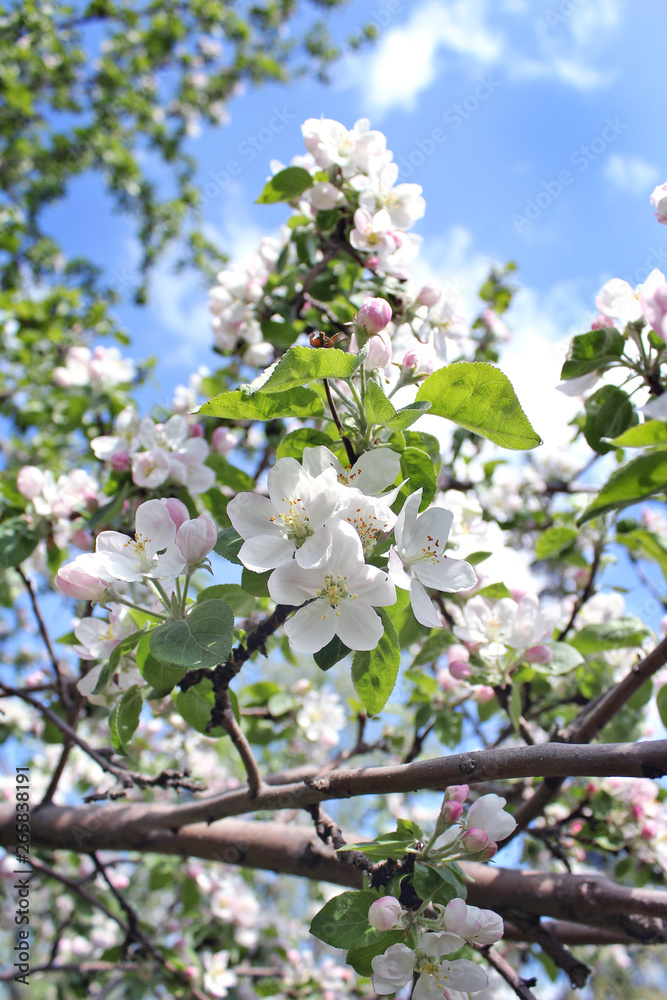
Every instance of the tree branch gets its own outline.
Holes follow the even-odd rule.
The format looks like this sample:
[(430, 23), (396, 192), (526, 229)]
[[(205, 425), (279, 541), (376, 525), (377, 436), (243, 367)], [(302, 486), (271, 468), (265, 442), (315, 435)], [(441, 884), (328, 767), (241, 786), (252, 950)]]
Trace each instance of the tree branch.
[(480, 953), (508, 984), (521, 1000), (537, 1000), (530, 987), (536, 985), (536, 979), (523, 980), (509, 963), (493, 947), (473, 944), (473, 948)]
[[(474, 881), (468, 885), (468, 903), (493, 910), (508, 918), (508, 939), (537, 941), (535, 927), (530, 925), (530, 917), (547, 917), (557, 922), (545, 925), (562, 943), (576, 944), (625, 942), (660, 943), (667, 942), (667, 893), (662, 890), (627, 888), (598, 875), (563, 875), (498, 868), (488, 864), (465, 862), (461, 866)], [(332, 848), (321, 843), (313, 829), (276, 822), (262, 822), (228, 819), (214, 825), (196, 824), (178, 832), (159, 831), (131, 841), (125, 836), (124, 849), (213, 860), (219, 863), (263, 869), (357, 889), (363, 885), (363, 871), (340, 860)], [(65, 808), (53, 806), (36, 811), (32, 819), (32, 843), (35, 848), (61, 848), (80, 853), (117, 848), (119, 838), (113, 823), (103, 817), (112, 807), (95, 807), (96, 817), (88, 829), (73, 823)], [(0, 828), (0, 842), (8, 846), (14, 833), (9, 821)]]

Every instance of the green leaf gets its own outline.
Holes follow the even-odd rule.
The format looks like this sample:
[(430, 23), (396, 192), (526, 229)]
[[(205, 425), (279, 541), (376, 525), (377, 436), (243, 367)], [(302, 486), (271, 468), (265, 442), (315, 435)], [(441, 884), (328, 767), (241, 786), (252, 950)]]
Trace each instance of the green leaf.
[(187, 669), (182, 667), (173, 667), (159, 662), (150, 652), (150, 633), (143, 633), (137, 649), (137, 665), (142, 675), (149, 685), (158, 693), (162, 695), (168, 694), (174, 687), (187, 673)]
[(352, 651), (342, 642), (338, 636), (334, 636), (328, 643), (313, 655), (315, 662), (321, 670), (326, 671)]
[(206, 461), (206, 465), (214, 469), (217, 482), (237, 493), (243, 491), (253, 491), (255, 487), (255, 483), (252, 477), (246, 472), (233, 465), (223, 456), (211, 451)]
[(587, 442), (593, 450), (601, 454), (605, 454), (614, 449), (614, 445), (604, 442), (602, 438), (613, 438), (621, 434), (634, 424), (638, 424), (638, 416), (631, 401), (626, 392), (614, 385), (605, 385), (587, 399), (585, 404), (586, 416), (583, 432)]
[(251, 571), (244, 567), (242, 574), (242, 589), (248, 593), (256, 597), (268, 597), (269, 593), (267, 584), (273, 570), (269, 570), (262, 573), (256, 573)]
[(398, 860), (404, 856), (408, 848), (412, 847), (422, 836), (422, 831), (417, 825), (410, 821), (398, 819), (396, 831), (381, 835), (370, 842), (362, 843), (348, 844), (338, 849), (338, 853), (350, 850), (361, 850), (371, 861), (379, 861), (391, 858)]
[(310, 932), (315, 937), (333, 947), (350, 949), (374, 943), (382, 934), (370, 926), (368, 919), (368, 911), (372, 903), (379, 898), (378, 893), (372, 890), (360, 890), (343, 892), (329, 900), (313, 919), (310, 925)]
[(570, 672), (583, 662), (583, 657), (580, 652), (571, 645), (561, 641), (550, 644), (548, 648), (553, 652), (553, 659), (546, 665), (531, 663), (531, 668), (538, 673), (549, 675), (562, 675)]
[(258, 392), (252, 395), (240, 389), (230, 392), (226, 392), (214, 397), (199, 408), (199, 414), (231, 419), (266, 421), (281, 417), (308, 417), (321, 416), (324, 411), (323, 401), (315, 390), (302, 387), (283, 392), (263, 393)]
[(656, 697), (656, 704), (663, 726), (667, 728), (667, 685), (663, 685), (659, 690)]
[(255, 597), (247, 592), (237, 584), (222, 584), (210, 586), (201, 591), (197, 597), (197, 603), (213, 599), (222, 600), (229, 604), (235, 617), (247, 617), (251, 615), (256, 603)]
[(613, 473), (577, 523), (580, 525), (593, 518), (616, 509), (622, 509), (667, 489), (667, 448), (637, 457)]
[(631, 552), (640, 558), (654, 561), (658, 563), (666, 580), (667, 580), (667, 544), (656, 534), (646, 529), (639, 528), (627, 533), (617, 532), (616, 541), (627, 548)]
[(656, 420), (649, 420), (644, 423), (631, 427), (619, 436), (614, 438), (611, 443), (617, 447), (623, 448), (628, 447), (643, 447), (667, 443), (667, 422)]
[(482, 588), (478, 591), (476, 596), (481, 596), (490, 599), (500, 599), (508, 597), (511, 597), (511, 592), (504, 583), (497, 583), (493, 584), (490, 584)]
[(192, 669), (213, 667), (227, 659), (233, 641), (233, 615), (230, 606), (223, 600), (209, 600), (193, 606), (184, 620), (171, 621), (159, 626), (150, 633), (150, 652), (160, 663)]
[(387, 426), (394, 431), (401, 431), (405, 429), (415, 422), (420, 416), (431, 410), (431, 402), (425, 401), (416, 401), (408, 404), (397, 412), (396, 416), (389, 421)]
[(451, 899), (456, 898), (457, 893), (453, 885), (441, 873), (441, 866), (433, 867), (417, 863), (415, 863), (414, 873), (411, 877), (412, 884), (416, 893), (423, 902), (430, 900), (445, 906)]
[(369, 978), (373, 974), (372, 959), (383, 954), (393, 944), (405, 942), (405, 930), (392, 930), (387, 932), (378, 932), (380, 936), (373, 942), (363, 947), (356, 947), (348, 951), (346, 957), (346, 963), (352, 967), (359, 975)]
[(301, 167), (290, 166), (280, 171), (271, 178), (265, 185), (261, 194), (257, 200), (257, 204), (269, 204), (284, 201), (292, 201), (313, 185), (313, 178), (307, 170)]
[(401, 476), (409, 479), (409, 483), (405, 485), (401, 491), (401, 496), (406, 496), (421, 488), (423, 492), (419, 510), (423, 511), (429, 506), (435, 494), (437, 486), (437, 474), (439, 470), (436, 470), (430, 457), (426, 452), (418, 448), (410, 446), (404, 449), (400, 456), (401, 464)]
[(545, 530), (539, 538), (535, 547), (535, 557), (539, 560), (551, 557), (569, 547), (579, 536), (579, 532), (574, 528), (563, 526), (553, 526)]
[(97, 695), (102, 693), (113, 676), (118, 666), (121, 657), (135, 648), (139, 643), (142, 637), (142, 632), (135, 632), (121, 640), (113, 649), (106, 664), (102, 667), (92, 694)]
[(254, 394), (253, 399), (258, 394), (268, 394), (281, 393), (303, 386), (310, 381), (328, 378), (349, 378), (357, 367), (357, 356), (341, 350), (296, 346), (288, 349), (272, 370), (269, 377)]
[(577, 632), (570, 642), (573, 647), (584, 655), (614, 649), (640, 646), (644, 640), (651, 635), (651, 631), (644, 624), (641, 620), (633, 616), (626, 616), (595, 625), (589, 625)]
[(491, 556), (493, 552), (480, 551), (478, 552), (474, 552), (466, 555), (466, 561), (471, 565), (475, 566), (483, 562)]
[(133, 685), (123, 695), (109, 716), (109, 725), (112, 744), (117, 753), (123, 754), (127, 753), (126, 747), (138, 726), (143, 704), (143, 700), (137, 685)]
[(17, 516), (8, 519), (0, 525), (0, 569), (17, 566), (31, 554), (40, 540), (40, 534), (34, 528), (29, 526), (25, 519)]
[(378, 609), (384, 628), (384, 633), (375, 649), (357, 651), (354, 656), (352, 666), (352, 679), (357, 693), (370, 716), (380, 712), (386, 703), (395, 685), (400, 663), (400, 649), (396, 630), (385, 608)]
[(304, 448), (311, 447), (324, 446), (334, 450), (338, 444), (328, 435), (322, 431), (304, 427), (290, 432), (281, 439), (276, 451), (277, 460), (284, 457), (293, 457), (300, 461), (302, 460)]
[(238, 557), (238, 553), (243, 544), (244, 540), (233, 527), (230, 526), (219, 532), (217, 541), (214, 550), (216, 553), (229, 561), (238, 565), (242, 565)]
[(211, 718), (211, 711), (215, 705), (215, 699), (212, 683), (208, 678), (205, 678), (196, 685), (185, 692), (179, 691), (176, 697), (176, 708), (186, 722), (197, 731), (214, 738), (226, 735), (226, 731), (219, 726), (207, 731), (207, 727)]
[(378, 424), (382, 426), (387, 426), (397, 417), (397, 411), (380, 386), (375, 382), (371, 380), (367, 384), (365, 407), (367, 419), (370, 424)]
[(625, 344), (624, 337), (614, 328), (603, 327), (574, 337), (570, 345), (569, 353), (561, 372), (561, 379), (568, 380), (579, 377), (597, 370), (603, 370), (611, 363), (618, 360), (623, 352)]
[(446, 418), (508, 449), (521, 450), (533, 448), (542, 443), (524, 413), (509, 380), (502, 371), (489, 364), (481, 362), (457, 362), (430, 374), (421, 386), (417, 394), (417, 401), (427, 400), (432, 403), (431, 414)]

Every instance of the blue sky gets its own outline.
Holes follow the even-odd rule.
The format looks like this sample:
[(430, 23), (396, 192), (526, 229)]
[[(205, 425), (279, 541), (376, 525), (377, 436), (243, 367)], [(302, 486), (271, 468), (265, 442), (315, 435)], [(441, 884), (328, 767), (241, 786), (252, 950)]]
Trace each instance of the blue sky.
[[(308, 117), (331, 116), (350, 126), (361, 116), (385, 132), (404, 179), (423, 185), (428, 211), (415, 229), (425, 237), (417, 275), (455, 283), (473, 317), (476, 291), (493, 261), (516, 260), (522, 290), (509, 318), (517, 333), (503, 365), (545, 441), (560, 441), (573, 404), (552, 391), (569, 336), (584, 329), (594, 313), (594, 294), (613, 275), (641, 282), (652, 267), (667, 268), (667, 230), (656, 223), (648, 198), (653, 187), (667, 178), (667, 130), (664, 126), (664, 95), (659, 87), (667, 15), (659, 0), (630, 5), (629, 0), (422, 0), (377, 0), (373, 5), (355, 0), (331, 18), (332, 33), (341, 41), (372, 19), (380, 32), (375, 47), (343, 56), (328, 87), (304, 79), (286, 88), (274, 86), (244, 93), (229, 104), (229, 126), (205, 130), (191, 142), (199, 162), (207, 226), (232, 256), (252, 251), (262, 234), (276, 231), (287, 214), (284, 207), (254, 205), (274, 158), (287, 162), (303, 149), (299, 124)], [(165, 265), (154, 278), (152, 302), (147, 309), (125, 308), (120, 312), (134, 339), (134, 356), (158, 355), (156, 395), (167, 403), (174, 385), (199, 364), (214, 364), (205, 291), (197, 274), (173, 276)], [(139, 254), (127, 221), (110, 214), (95, 179), (77, 180), (67, 201), (51, 213), (50, 226), (70, 251), (90, 253), (129, 289)]]

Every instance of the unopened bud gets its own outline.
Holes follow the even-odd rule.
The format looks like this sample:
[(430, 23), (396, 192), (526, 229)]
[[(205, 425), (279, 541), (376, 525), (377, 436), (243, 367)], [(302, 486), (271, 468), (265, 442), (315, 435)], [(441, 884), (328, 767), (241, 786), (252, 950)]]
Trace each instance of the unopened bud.
[(394, 896), (386, 896), (378, 899), (371, 904), (368, 913), (368, 920), (372, 928), (383, 931), (387, 931), (395, 927), (402, 912), (402, 908), (400, 903)]
[(467, 799), (470, 793), (469, 785), (465, 784), (461, 784), (459, 785), (453, 785), (448, 787), (445, 792), (445, 801), (455, 801), (463, 804)]
[(553, 651), (546, 646), (542, 645), (536, 645), (526, 650), (524, 654), (524, 658), (527, 663), (532, 663), (545, 665), (551, 662), (553, 658)]
[(489, 840), (488, 836), (482, 828), (473, 827), (465, 832), (462, 837), (463, 846), (467, 853), (472, 854), (478, 854), (485, 850), (489, 845)]
[(470, 677), (472, 672), (468, 663), (460, 660), (456, 660), (449, 663), (449, 670), (451, 675), (458, 680), (464, 680)]
[(386, 300), (379, 298), (371, 298), (363, 303), (356, 318), (356, 324), (358, 328), (365, 331), (369, 334), (376, 334), (382, 331), (392, 319), (392, 312), (391, 307)]
[(433, 306), (438, 302), (441, 296), (441, 290), (434, 286), (426, 283), (421, 289), (418, 295), (418, 302), (422, 305), (429, 307)]
[(453, 801), (445, 801), (441, 810), (441, 817), (448, 827), (458, 822), (463, 813), (463, 806), (460, 802), (452, 800)]

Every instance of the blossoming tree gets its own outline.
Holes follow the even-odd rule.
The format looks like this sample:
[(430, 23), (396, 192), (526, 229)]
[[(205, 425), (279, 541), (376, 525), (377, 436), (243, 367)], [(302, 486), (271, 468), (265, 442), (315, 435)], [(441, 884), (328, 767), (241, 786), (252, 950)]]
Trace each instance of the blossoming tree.
[[(29, 872), (34, 904), (4, 926), (8, 960), (1, 976), (14, 990), (29, 982), (36, 997), (382, 996), (411, 991), (416, 1000), (514, 994), (528, 1000), (559, 973), (578, 988), (624, 946), (665, 943), (667, 903), (662, 889), (667, 832), (658, 780), (667, 770), (667, 741), (651, 738), (667, 708), (660, 676), (667, 659), (667, 640), (657, 636), (667, 562), (664, 519), (658, 506), (635, 507), (667, 491), (665, 361), (667, 282), (657, 270), (637, 289), (615, 279), (600, 289), (593, 328), (575, 337), (562, 372), (564, 390), (582, 397), (571, 454), (545, 452), (501, 366), (512, 267), (493, 272), (481, 290), (482, 311), (468, 323), (451, 288), (413, 285), (409, 272), (420, 242), (409, 230), (426, 210), (419, 186), (400, 183), (384, 136), (361, 120), (350, 130), (333, 120), (311, 119), (302, 126), (306, 152), (275, 168), (259, 202), (285, 202), (291, 213), (279, 239), (265, 239), (255, 255), (221, 272), (210, 296), (218, 370), (200, 368), (175, 394), (172, 411), (142, 415), (132, 397), (144, 369), (108, 346), (71, 345), (54, 371), (46, 408), (24, 412), (6, 449), (0, 534), (5, 640), (0, 725), (14, 766), (3, 787), (0, 833), (10, 899), (18, 861)], [(606, 570), (622, 554), (647, 614), (631, 615)], [(30, 332), (21, 315), (4, 318), (5, 336), (19, 346)], [(664, 184), (651, 196), (659, 222), (667, 222)]]

